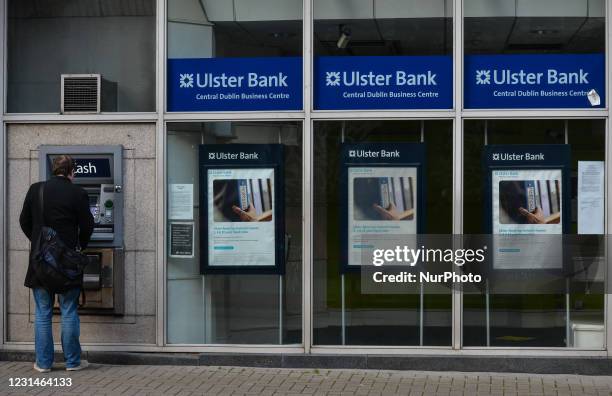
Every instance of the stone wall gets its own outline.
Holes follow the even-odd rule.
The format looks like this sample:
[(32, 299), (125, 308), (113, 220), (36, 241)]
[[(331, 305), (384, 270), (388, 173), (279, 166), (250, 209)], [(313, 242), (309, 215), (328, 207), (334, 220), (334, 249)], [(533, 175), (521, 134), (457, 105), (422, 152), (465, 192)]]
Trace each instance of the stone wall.
[[(125, 316), (119, 317), (81, 315), (81, 342), (86, 343), (154, 344), (156, 340), (156, 235), (155, 124), (124, 124), (16, 124), (7, 126), (7, 213), (8, 231), (7, 240), (8, 256), (6, 265), (7, 271), (7, 341), (12, 342), (33, 342), (34, 305), (30, 290), (23, 286), (28, 260), (29, 242), (20, 229), (18, 219), (29, 184), (38, 181), (38, 146), (43, 145), (124, 145), (123, 167), (124, 171), (125, 289)], [(54, 323), (54, 341), (59, 342), (59, 323)], [(54, 322), (60, 319), (56, 316)]]

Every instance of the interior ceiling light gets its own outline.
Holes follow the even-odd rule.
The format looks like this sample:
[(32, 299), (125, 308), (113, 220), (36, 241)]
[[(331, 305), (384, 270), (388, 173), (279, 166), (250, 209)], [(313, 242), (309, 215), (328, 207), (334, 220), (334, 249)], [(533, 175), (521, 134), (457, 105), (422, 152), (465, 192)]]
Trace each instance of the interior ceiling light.
[(351, 32), (350, 28), (344, 25), (339, 25), (339, 37), (337, 43), (336, 43), (338, 48), (343, 49), (347, 47), (351, 38)]
[(273, 32), (269, 34), (269, 36), (275, 39), (286, 39), (291, 38), (296, 36), (296, 34), (295, 33), (283, 32)]
[(558, 33), (558, 30), (548, 29), (533, 29), (535, 30), (531, 30), (530, 33), (535, 35), (542, 36), (556, 34)]

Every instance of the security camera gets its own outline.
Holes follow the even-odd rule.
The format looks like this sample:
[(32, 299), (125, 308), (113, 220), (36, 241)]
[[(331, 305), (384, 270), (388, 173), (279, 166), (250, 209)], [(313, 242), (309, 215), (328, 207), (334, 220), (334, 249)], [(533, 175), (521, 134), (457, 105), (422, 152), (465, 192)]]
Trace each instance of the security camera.
[(341, 49), (345, 49), (348, 45), (351, 38), (351, 30), (347, 27), (343, 25), (340, 25), (340, 29), (339, 27), (340, 33), (339, 38), (337, 42), (337, 47)]

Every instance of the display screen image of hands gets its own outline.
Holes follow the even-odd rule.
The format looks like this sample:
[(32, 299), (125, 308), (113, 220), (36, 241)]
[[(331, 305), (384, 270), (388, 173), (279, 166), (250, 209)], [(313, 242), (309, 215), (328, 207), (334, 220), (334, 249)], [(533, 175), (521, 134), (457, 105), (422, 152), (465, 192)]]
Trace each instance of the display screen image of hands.
[(354, 179), (354, 194), (353, 192), (355, 206), (354, 219), (359, 221), (368, 220), (372, 221), (389, 220), (414, 220), (415, 194), (413, 182), (413, 177), (358, 177)]
[(520, 180), (516, 181), (500, 181), (499, 188), (500, 212), (499, 216), (501, 224), (525, 224), (529, 223), (548, 224), (552, 224), (559, 223), (561, 212), (561, 185), (559, 180)]
[(268, 178), (252, 178), (248, 179), (219, 179), (214, 181), (213, 186), (215, 201), (215, 222), (265, 221), (270, 221), (272, 218), (273, 202), (272, 180)]

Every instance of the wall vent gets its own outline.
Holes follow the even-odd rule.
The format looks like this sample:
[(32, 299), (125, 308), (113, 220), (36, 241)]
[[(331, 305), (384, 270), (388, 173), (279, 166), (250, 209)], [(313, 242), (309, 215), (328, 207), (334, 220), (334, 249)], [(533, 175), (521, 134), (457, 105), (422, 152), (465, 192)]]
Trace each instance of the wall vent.
[(62, 113), (100, 113), (101, 109), (100, 102), (101, 74), (61, 74), (61, 109)]

